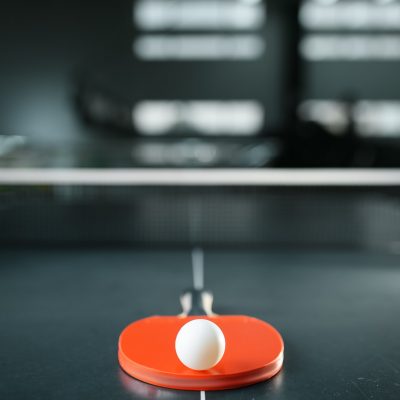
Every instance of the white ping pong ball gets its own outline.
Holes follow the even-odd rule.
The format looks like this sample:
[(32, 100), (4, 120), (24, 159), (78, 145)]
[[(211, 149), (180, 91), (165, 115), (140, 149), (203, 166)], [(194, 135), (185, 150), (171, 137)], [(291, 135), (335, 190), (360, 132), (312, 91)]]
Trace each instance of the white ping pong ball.
[(175, 347), (177, 355), (180, 361), (187, 367), (194, 370), (206, 370), (212, 368), (222, 359), (225, 351), (225, 338), (221, 329), (214, 323), (205, 319), (195, 319), (185, 324), (180, 330), (177, 335), (175, 343)]

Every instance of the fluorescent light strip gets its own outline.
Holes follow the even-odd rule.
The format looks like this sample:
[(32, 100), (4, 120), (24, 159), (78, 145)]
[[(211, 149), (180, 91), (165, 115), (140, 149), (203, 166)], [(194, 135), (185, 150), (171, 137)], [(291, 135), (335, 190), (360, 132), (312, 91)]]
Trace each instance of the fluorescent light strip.
[(319, 34), (311, 34), (306, 36), (300, 43), (300, 53), (306, 60), (313, 61), (330, 61), (335, 60), (348, 61), (371, 60), (378, 60), (389, 61), (400, 60), (400, 35), (341, 35)]
[(311, 0), (302, 3), (299, 14), (299, 19), (302, 26), (309, 29), (329, 30), (338, 29), (357, 30), (359, 29), (374, 30), (378, 29), (383, 30), (400, 30), (400, 4), (397, 2), (377, 3), (379, 2), (353, 1), (334, 2), (331, 4), (324, 4)]
[(264, 121), (264, 110), (261, 104), (255, 101), (142, 101), (137, 104), (133, 110), (132, 116), (134, 125), (143, 135), (166, 135), (184, 127), (188, 130), (204, 135), (212, 135), (249, 136), (257, 134), (262, 128)]
[(341, 134), (347, 127), (349, 125), (348, 110), (345, 104), (337, 101), (329, 100), (307, 100), (300, 104), (298, 111), (300, 118), (305, 121), (311, 121), (316, 122), (326, 127), (332, 134)]
[(245, 30), (261, 28), (265, 22), (265, 7), (263, 2), (254, 2), (239, 0), (160, 0), (140, 0), (134, 3), (134, 22), (139, 29), (146, 30), (172, 30), (176, 31), (183, 30)]
[(357, 130), (365, 136), (400, 137), (400, 101), (361, 101), (356, 103), (353, 110), (353, 116), (357, 125)]
[(257, 35), (250, 34), (244, 35), (144, 35), (137, 38), (133, 45), (134, 52), (139, 59), (147, 61), (161, 61), (165, 60), (186, 61), (194, 60), (198, 61), (205, 60), (209, 61), (228, 60), (253, 60), (258, 58), (263, 54), (265, 45), (262, 37)]
[(273, 170), (257, 169), (135, 169), (58, 169), (54, 170), (44, 169), (0, 169), (0, 185), (60, 185), (111, 186), (286, 186), (352, 186), (400, 186), (400, 169), (381, 169), (377, 170), (369, 169), (341, 169), (313, 170), (309, 169), (293, 170), (277, 169)]
[(300, 105), (298, 111), (299, 115), (302, 120), (316, 122), (322, 125), (332, 133), (337, 134), (343, 133), (350, 123), (351, 118), (354, 122), (356, 131), (362, 136), (379, 137), (400, 137), (400, 101), (381, 101), (363, 100), (350, 104), (334, 100), (307, 100)]

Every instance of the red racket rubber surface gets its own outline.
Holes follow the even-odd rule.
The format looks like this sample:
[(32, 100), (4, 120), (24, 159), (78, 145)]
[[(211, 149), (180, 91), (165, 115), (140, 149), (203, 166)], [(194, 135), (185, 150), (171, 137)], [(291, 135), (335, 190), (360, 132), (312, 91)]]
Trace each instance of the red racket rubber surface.
[[(155, 385), (173, 389), (192, 390), (217, 390), (238, 388), (266, 380), (278, 373), (282, 366), (284, 346), (282, 338), (275, 328), (263, 321), (247, 316), (184, 317), (168, 316), (154, 316), (137, 321), (126, 327), (121, 334), (119, 340), (119, 362), (123, 370), (130, 375), (142, 381)], [(176, 336), (181, 327), (191, 320), (200, 318), (207, 319), (217, 324), (224, 333), (226, 341), (226, 349), (222, 360), (212, 369), (204, 371), (194, 371), (184, 366), (177, 357), (175, 350), (175, 342)]]

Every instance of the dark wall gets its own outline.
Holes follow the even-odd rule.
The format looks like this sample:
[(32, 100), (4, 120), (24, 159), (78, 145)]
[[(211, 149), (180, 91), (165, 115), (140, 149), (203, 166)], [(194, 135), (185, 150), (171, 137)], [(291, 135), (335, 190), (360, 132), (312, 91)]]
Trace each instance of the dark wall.
[(2, 57), (0, 65), (0, 129), (2, 133), (23, 134), (56, 139), (81, 135), (83, 129), (76, 116), (71, 99), (73, 92), (73, 77), (81, 66), (98, 59), (106, 52), (111, 56), (130, 44), (130, 33), (129, 24), (131, 12), (130, 1), (95, 2), (73, 0), (45, 1), (8, 1), (2, 3), (0, 15), (0, 45)]

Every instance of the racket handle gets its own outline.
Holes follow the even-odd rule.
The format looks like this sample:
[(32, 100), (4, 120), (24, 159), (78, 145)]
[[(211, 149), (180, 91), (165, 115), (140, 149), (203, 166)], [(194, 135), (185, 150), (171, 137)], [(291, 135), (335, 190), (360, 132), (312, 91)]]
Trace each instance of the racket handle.
[(213, 299), (213, 294), (209, 291), (202, 289), (201, 290), (192, 288), (186, 291), (180, 296), (180, 300), (183, 311), (181, 315), (182, 316), (197, 315), (202, 316), (200, 315), (212, 316), (217, 315), (212, 311)]

